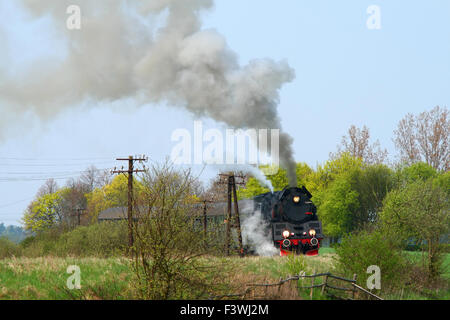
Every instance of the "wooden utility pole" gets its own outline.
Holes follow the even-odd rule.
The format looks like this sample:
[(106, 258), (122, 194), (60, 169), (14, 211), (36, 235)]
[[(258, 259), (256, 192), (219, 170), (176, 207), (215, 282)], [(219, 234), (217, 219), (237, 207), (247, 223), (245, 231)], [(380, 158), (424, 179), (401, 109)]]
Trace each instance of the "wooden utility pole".
[(81, 224), (81, 215), (83, 211), (86, 211), (86, 209), (78, 208), (76, 208), (77, 214), (77, 218), (78, 226), (82, 225)]
[(227, 174), (220, 174), (221, 178), (226, 178), (227, 181), (223, 181), (222, 183), (227, 183), (228, 186), (227, 191), (227, 219), (225, 220), (226, 224), (226, 238), (225, 249), (226, 255), (230, 254), (231, 223), (232, 217), (232, 198), (234, 198), (234, 205), (235, 225), (233, 225), (237, 228), (239, 248), (239, 253), (242, 258), (243, 254), (244, 254), (243, 249), (242, 238), (239, 212), (237, 195), (236, 188), (236, 184), (244, 185), (244, 182), (236, 183), (236, 177), (244, 179), (246, 178), (242, 176), (236, 176), (231, 172)]
[(207, 232), (207, 204), (210, 203), (214, 203), (214, 201), (205, 199), (202, 199), (201, 201), (203, 204), (203, 224), (204, 234), (206, 238)]
[(204, 241), (205, 247), (207, 244), (207, 228), (208, 224), (207, 219), (207, 204), (210, 203), (214, 203), (214, 201), (205, 199), (200, 200), (203, 204), (203, 227), (204, 237)]
[(231, 175), (229, 175), (228, 178), (227, 199), (227, 209), (226, 230), (226, 246), (225, 251), (226, 249), (226, 255), (229, 256), (230, 252), (230, 246), (231, 228), (232, 210), (231, 205), (232, 201), (231, 184)]
[(238, 235), (239, 251), (240, 256), (243, 257), (244, 252), (243, 251), (242, 235), (241, 232), (240, 217), (239, 212), (237, 195), (236, 186), (235, 176), (234, 175), (230, 177), (232, 181), (231, 181), (233, 193), (234, 201), (235, 221)]
[(117, 174), (124, 173), (128, 173), (128, 208), (127, 212), (128, 226), (128, 236), (129, 240), (128, 243), (130, 248), (134, 245), (133, 232), (133, 173), (145, 172), (145, 170), (134, 169), (134, 161), (144, 162), (148, 162), (148, 157), (143, 155), (138, 157), (129, 156), (128, 158), (117, 158), (116, 161), (128, 161), (128, 170), (123, 170), (118, 170), (114, 169), (111, 173)]

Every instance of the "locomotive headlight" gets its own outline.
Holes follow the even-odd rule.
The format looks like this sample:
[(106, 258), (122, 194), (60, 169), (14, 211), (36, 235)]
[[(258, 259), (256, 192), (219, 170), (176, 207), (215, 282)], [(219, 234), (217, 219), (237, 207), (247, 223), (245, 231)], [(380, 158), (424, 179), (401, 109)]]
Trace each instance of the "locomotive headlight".
[(284, 238), (288, 238), (290, 235), (290, 231), (286, 230), (285, 229), (282, 233), (282, 235)]
[(314, 237), (316, 235), (316, 231), (314, 229), (310, 229), (309, 231), (309, 235), (312, 237)]
[(295, 203), (299, 203), (300, 201), (300, 196), (294, 196), (293, 199), (294, 204)]

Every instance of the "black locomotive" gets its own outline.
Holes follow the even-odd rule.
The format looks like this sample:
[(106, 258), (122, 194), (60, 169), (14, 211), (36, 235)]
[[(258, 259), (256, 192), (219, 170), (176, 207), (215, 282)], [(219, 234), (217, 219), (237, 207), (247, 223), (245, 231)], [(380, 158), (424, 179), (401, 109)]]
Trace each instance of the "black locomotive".
[(321, 240), (323, 239), (322, 226), (320, 221), (318, 220), (316, 207), (311, 200), (312, 196), (310, 192), (303, 186), (300, 188), (294, 187), (286, 188), (281, 191), (271, 192), (259, 195), (254, 198), (255, 210), (260, 210), (264, 219), (268, 222), (271, 229), (272, 237), (275, 246), (279, 246), (281, 255), (285, 255), (290, 252), (302, 253), (308, 255), (317, 255)]

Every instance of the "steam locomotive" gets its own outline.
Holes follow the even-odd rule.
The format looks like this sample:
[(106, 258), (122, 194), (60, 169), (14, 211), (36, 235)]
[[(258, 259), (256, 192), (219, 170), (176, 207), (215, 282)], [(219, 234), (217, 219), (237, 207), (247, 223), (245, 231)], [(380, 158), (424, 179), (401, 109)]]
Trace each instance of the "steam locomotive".
[(292, 187), (287, 187), (281, 191), (270, 192), (253, 197), (255, 210), (259, 210), (271, 229), (272, 239), (275, 246), (280, 248), (280, 255), (286, 255), (291, 252), (309, 255), (317, 255), (320, 243), (324, 236), (322, 232), (322, 226), (320, 221), (318, 220), (316, 207), (311, 200), (312, 196), (310, 192), (302, 185), (302, 188)]

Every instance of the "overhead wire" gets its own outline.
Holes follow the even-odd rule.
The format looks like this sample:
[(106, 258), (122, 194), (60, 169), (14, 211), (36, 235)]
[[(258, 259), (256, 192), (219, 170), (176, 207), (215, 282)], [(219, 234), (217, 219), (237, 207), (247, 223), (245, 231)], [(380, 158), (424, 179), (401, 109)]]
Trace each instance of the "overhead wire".
[[(94, 168), (97, 165), (109, 165), (113, 166), (116, 162), (109, 157), (96, 157), (90, 158), (86, 157), (80, 158), (44, 158), (10, 157), (0, 157), (0, 167), (6, 167), (12, 170), (4, 170), (0, 172), (0, 182), (20, 182), (45, 181), (50, 179), (59, 180), (65, 180), (79, 176), (82, 174), (90, 171), (101, 172), (109, 171), (111, 168)], [(29, 196), (28, 198), (7, 203), (0, 205), (0, 209), (14, 206), (34, 198)], [(17, 221), (20, 219), (4, 218), (16, 214), (0, 213), (2, 221)], [(88, 167), (83, 170), (72, 170), (80, 166)], [(37, 170), (30, 171), (18, 169), (32, 168), (37, 168)], [(59, 167), (67, 168), (68, 170), (53, 171)]]

